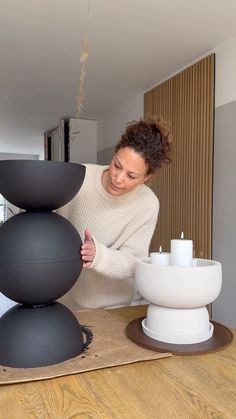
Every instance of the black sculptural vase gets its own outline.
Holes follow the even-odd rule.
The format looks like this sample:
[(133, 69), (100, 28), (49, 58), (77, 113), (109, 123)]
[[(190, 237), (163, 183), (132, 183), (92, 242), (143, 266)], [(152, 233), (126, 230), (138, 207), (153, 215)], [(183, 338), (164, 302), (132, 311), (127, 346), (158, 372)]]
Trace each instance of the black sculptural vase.
[(85, 166), (78, 164), (70, 163), (34, 160), (6, 160), (0, 162), (0, 192), (6, 199), (14, 205), (22, 209), (29, 210), (53, 210), (61, 207), (70, 201), (80, 189), (84, 179), (85, 173)]
[(53, 301), (59, 298), (67, 292), (75, 283), (80, 273), (82, 267), (82, 263), (79, 252), (82, 243), (79, 235), (74, 227), (63, 217), (57, 214), (46, 211), (35, 212), (27, 211), (11, 218), (4, 223), (0, 231), (0, 244), (1, 248), (0, 261), (0, 284), (1, 292), (11, 299), (20, 303), (34, 305), (45, 304)]
[(0, 320), (0, 364), (21, 368), (45, 366), (64, 361), (81, 353), (86, 345), (83, 335), (81, 326), (72, 312), (60, 303), (54, 301), (62, 296), (74, 285), (80, 274), (82, 267), (82, 261), (80, 255), (81, 239), (76, 229), (63, 217), (51, 211), (68, 203), (78, 192), (83, 182), (85, 174), (85, 166), (79, 164), (60, 162), (21, 160), (6, 160), (0, 162), (0, 192), (7, 200), (25, 211), (14, 216), (5, 222), (0, 229), (0, 291), (6, 296), (19, 304), (4, 314)]

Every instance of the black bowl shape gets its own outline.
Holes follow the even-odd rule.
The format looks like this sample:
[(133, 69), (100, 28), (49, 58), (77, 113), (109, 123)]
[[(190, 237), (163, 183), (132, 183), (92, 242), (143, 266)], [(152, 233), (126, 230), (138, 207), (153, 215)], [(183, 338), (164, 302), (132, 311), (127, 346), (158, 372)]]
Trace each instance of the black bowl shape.
[(53, 210), (63, 206), (71, 200), (78, 192), (83, 182), (85, 174), (85, 166), (74, 163), (37, 160), (4, 160), (0, 162), (0, 193), (12, 204), (22, 209), (31, 210)]
[(74, 285), (80, 274), (82, 267), (82, 262), (80, 254), (80, 250), (82, 243), (81, 239), (77, 231), (73, 225), (63, 217), (54, 212), (25, 212), (14, 216), (7, 220), (0, 228), (0, 291), (10, 299), (19, 303), (34, 305), (49, 303), (59, 298), (63, 295)]
[(0, 319), (0, 364), (7, 366), (18, 368), (29, 368), (46, 366), (59, 363), (69, 359), (73, 358), (83, 352), (85, 345), (81, 326), (72, 312), (66, 307), (59, 303), (53, 303), (47, 306), (34, 308), (33, 307), (17, 306), (7, 311)]

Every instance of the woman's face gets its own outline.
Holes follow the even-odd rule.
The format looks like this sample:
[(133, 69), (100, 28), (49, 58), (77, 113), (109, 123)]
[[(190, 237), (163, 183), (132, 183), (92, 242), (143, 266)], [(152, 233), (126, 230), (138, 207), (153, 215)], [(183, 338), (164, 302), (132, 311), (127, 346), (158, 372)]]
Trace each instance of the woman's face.
[(118, 150), (118, 151), (113, 157), (109, 169), (105, 174), (104, 182), (103, 183), (105, 187), (106, 191), (112, 195), (117, 196), (123, 195), (131, 191), (139, 185), (144, 183), (152, 175), (146, 175), (147, 167), (145, 162), (143, 158), (140, 154), (135, 152), (132, 148), (126, 147)]

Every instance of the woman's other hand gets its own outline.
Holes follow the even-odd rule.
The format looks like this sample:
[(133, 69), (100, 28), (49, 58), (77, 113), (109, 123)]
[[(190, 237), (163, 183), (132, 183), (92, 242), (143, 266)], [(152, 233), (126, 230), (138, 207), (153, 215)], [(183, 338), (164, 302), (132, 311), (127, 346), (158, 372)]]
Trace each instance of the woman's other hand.
[(92, 238), (91, 232), (89, 228), (86, 228), (84, 235), (85, 235), (84, 243), (81, 247), (81, 255), (83, 262), (83, 267), (89, 268), (92, 264), (96, 253), (96, 247), (94, 242)]

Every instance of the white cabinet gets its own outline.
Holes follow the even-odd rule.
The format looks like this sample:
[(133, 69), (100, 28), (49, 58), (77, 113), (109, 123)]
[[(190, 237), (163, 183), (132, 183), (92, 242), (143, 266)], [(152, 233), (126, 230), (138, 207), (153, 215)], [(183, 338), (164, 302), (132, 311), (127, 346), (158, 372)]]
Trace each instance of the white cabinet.
[(93, 120), (88, 120), (76, 118), (69, 118), (69, 158), (70, 162), (77, 163), (97, 163), (97, 121)]
[(83, 164), (88, 163), (97, 163), (97, 121), (95, 120), (82, 119), (74, 117), (70, 117), (61, 119), (58, 127), (44, 133), (44, 144), (45, 158), (46, 160), (61, 161), (69, 161), (75, 163), (79, 163)]

